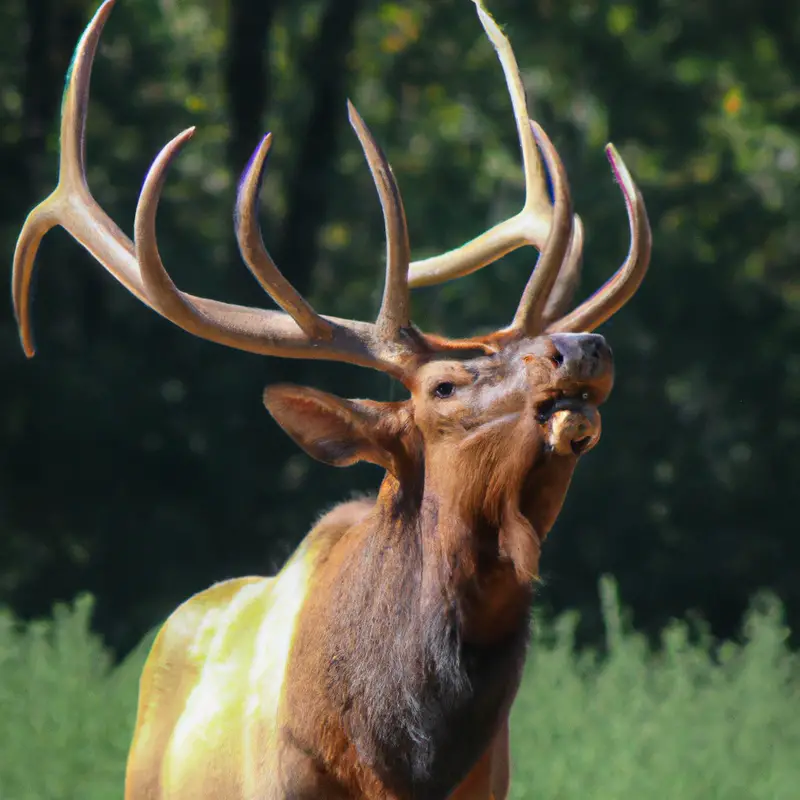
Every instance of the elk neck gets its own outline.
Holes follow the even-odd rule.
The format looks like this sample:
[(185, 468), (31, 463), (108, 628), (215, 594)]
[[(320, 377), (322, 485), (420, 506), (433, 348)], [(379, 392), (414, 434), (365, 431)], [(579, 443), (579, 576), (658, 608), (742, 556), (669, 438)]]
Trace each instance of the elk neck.
[(410, 496), (403, 505), (400, 489), (387, 478), (381, 491), (406, 507), (405, 531), (417, 533), (422, 562), (422, 595), (424, 604), (452, 606), (461, 642), (486, 646), (501, 642), (528, 624), (529, 611), (538, 574), (541, 545), (559, 513), (574, 469), (576, 459), (561, 457), (547, 451), (532, 417), (523, 416), (514, 428), (512, 437), (484, 437), (476, 442), (476, 449), (431, 448), (424, 457), (425, 473), (416, 508)]
[[(571, 465), (556, 469), (536, 450), (513, 488), (493, 494), (488, 506), (465, 492), (471, 485), (462, 480), (458, 491), (446, 491), (448, 485), (435, 480), (436, 470), (418, 470), (417, 475), (386, 476), (374, 504), (362, 503), (345, 530), (331, 532), (336, 540), (321, 565), (319, 592), (311, 602), (294, 647), (295, 673), (324, 675), (324, 693), (313, 696), (304, 680), (291, 703), (293, 720), (320, 718), (302, 711), (306, 706), (326, 709), (331, 728), (341, 729), (340, 745), (329, 744), (346, 761), (348, 752), (356, 752), (374, 776), (401, 796), (438, 797), (459, 781), (485, 749), (512, 702), (520, 680), (528, 638), (530, 606), (537, 572), (541, 536), (551, 525), (571, 474)], [(310, 743), (316, 735), (301, 724), (292, 724), (297, 740)], [(324, 537), (325, 519), (315, 528)], [(345, 510), (329, 514), (331, 522)]]
[(311, 751), (319, 738), (300, 721), (314, 717), (306, 711), (313, 705), (341, 733), (327, 738), (325, 763), (347, 763), (355, 752), (374, 780), (392, 796), (434, 798), (445, 796), (465, 775), (487, 747), (512, 702), (520, 679), (528, 636), (529, 588), (495, 605), (495, 619), (508, 610), (514, 621), (499, 635), (472, 641), (467, 636), (479, 618), (478, 603), (499, 582), (482, 563), (489, 560), (475, 543), (476, 531), (451, 508), (426, 491), (423, 483), (412, 487), (388, 474), (373, 505), (333, 546), (320, 573), (322, 591), (312, 600), (293, 647), (294, 674), (323, 674), (324, 693), (313, 698), (306, 681), (290, 698), (293, 737)]

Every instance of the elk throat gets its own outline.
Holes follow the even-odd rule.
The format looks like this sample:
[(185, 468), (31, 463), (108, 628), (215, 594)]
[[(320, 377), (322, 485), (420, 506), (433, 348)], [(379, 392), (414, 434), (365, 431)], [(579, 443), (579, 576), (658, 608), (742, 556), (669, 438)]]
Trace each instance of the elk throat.
[(519, 684), (528, 640), (530, 596), (521, 605), (506, 635), (483, 641), (470, 640), (467, 596), (476, 586), (480, 594), (492, 588), (469, 582), (470, 556), (460, 550), (465, 543), (474, 549), (474, 538), (460, 525), (449, 527), (450, 516), (425, 503), (424, 513), (412, 519), (392, 514), (378, 499), (374, 515), (359, 536), (362, 546), (354, 550), (350, 563), (342, 564), (328, 620), (328, 652), (319, 664), (325, 668), (328, 697), (344, 721), (347, 736), (363, 759), (387, 787), (401, 796), (435, 799), (446, 795), (467, 773), (486, 748), (510, 707)]

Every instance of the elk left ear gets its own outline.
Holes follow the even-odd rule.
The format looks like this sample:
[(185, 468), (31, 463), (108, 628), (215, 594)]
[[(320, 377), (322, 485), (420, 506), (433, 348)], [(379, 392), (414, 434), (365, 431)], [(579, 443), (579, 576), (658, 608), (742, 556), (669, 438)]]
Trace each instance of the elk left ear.
[(396, 475), (402, 446), (400, 436), (406, 416), (405, 403), (395, 403), (345, 399), (311, 388), (284, 384), (268, 387), (263, 396), (265, 406), (276, 421), (292, 439), (312, 457), (327, 464), (344, 467), (363, 460), (380, 466)]

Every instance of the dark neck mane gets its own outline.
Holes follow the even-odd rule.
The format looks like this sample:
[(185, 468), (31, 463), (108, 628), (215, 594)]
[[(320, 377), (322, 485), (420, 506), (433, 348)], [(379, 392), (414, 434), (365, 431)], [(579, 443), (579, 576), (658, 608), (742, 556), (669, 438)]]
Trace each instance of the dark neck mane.
[(538, 541), (518, 511), (510, 522), (517, 530), (498, 529), (484, 520), (469, 520), (423, 491), (419, 504), (409, 503), (392, 477), (387, 477), (372, 513), (345, 537), (347, 552), (331, 585), (326, 686), (358, 753), (392, 790), (419, 798), (440, 797), (457, 783), (484, 751), (509, 708), (519, 683), (528, 633), (532, 577), (523, 580), (504, 547), (521, 535), (529, 539), (538, 553)]

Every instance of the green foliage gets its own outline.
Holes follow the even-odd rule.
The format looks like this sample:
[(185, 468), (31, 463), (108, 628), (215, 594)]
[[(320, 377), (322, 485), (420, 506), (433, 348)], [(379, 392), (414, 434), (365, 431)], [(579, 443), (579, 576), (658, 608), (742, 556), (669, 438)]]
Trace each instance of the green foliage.
[(51, 619), (21, 625), (8, 611), (0, 615), (0, 796), (4, 800), (104, 800), (122, 796), (124, 764), (135, 714), (138, 679), (151, 636), (120, 665), (113, 667), (111, 655), (89, 628), (94, 601), (88, 596), (82, 596), (71, 606), (57, 606)]
[(702, 627), (674, 621), (664, 631), (656, 652), (622, 621), (615, 583), (605, 579), (601, 584), (606, 640), (606, 656), (590, 651), (575, 657), (576, 614), (566, 614), (541, 630), (532, 650), (523, 687), (512, 714), (514, 770), (512, 797), (609, 799), (655, 797), (667, 800), (704, 800), (744, 798), (748, 800), (790, 800), (800, 785), (800, 659), (787, 650), (782, 608), (774, 598), (764, 596), (752, 604), (746, 619), (743, 644), (715, 648)]
[[(573, 800), (648, 797), (681, 800), (790, 800), (800, 784), (800, 659), (788, 651), (782, 610), (775, 598), (761, 597), (750, 606), (741, 643), (715, 646), (701, 625), (672, 622), (655, 651), (625, 623), (613, 580), (601, 583), (606, 638), (603, 652), (575, 649), (576, 613), (566, 613), (551, 623), (537, 621), (525, 678), (512, 715), (513, 779), (511, 797)], [(52, 620), (21, 625), (8, 613), (0, 617), (0, 796), (4, 800), (111, 800), (121, 797), (125, 760), (134, 718), (138, 678), (152, 635), (120, 665), (112, 668), (110, 656), (88, 628), (93, 603), (85, 596), (69, 608), (58, 606)]]

